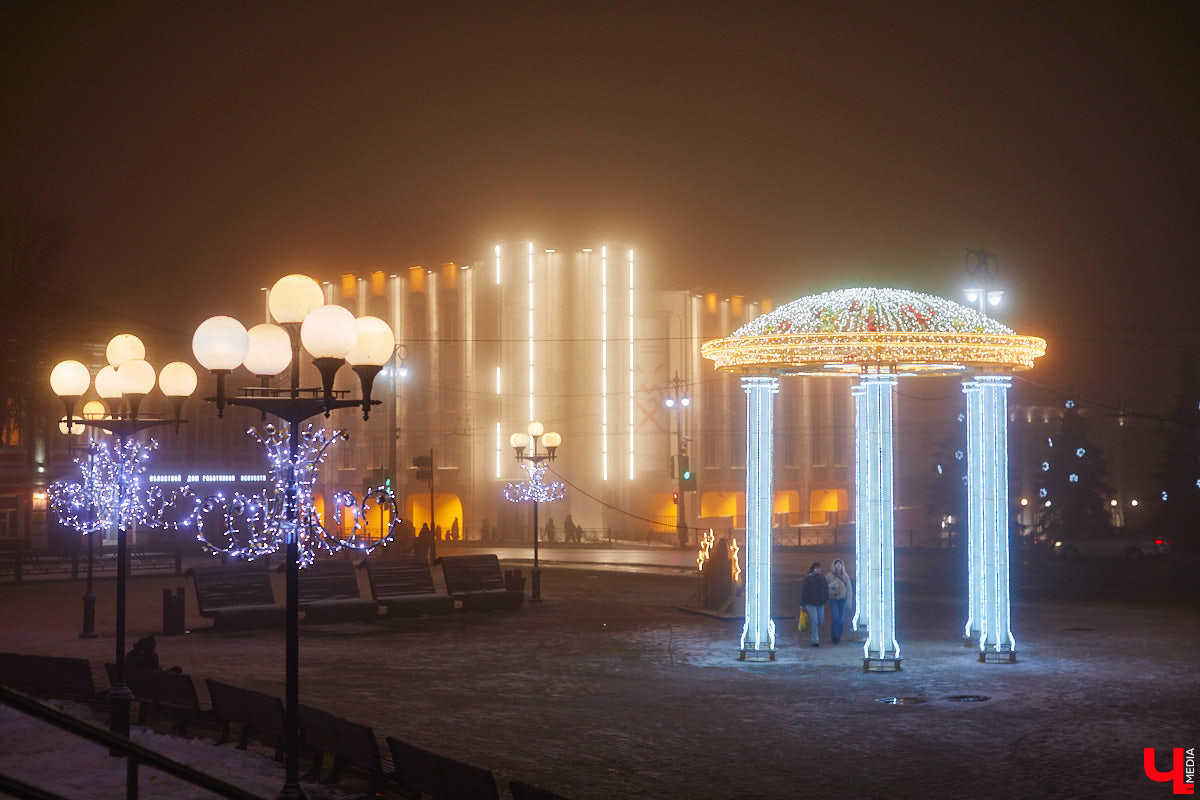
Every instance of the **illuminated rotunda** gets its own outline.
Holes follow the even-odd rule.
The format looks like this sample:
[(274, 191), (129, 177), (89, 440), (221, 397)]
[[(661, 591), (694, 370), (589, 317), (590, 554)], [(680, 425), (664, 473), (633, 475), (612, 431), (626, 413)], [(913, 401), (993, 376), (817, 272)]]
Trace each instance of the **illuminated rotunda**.
[(856, 545), (855, 628), (865, 627), (868, 634), (863, 653), (863, 670), (899, 670), (901, 659), (894, 618), (894, 539), (892, 397), (897, 380), (911, 376), (961, 374), (967, 407), (969, 612), (964, 634), (979, 647), (979, 661), (1015, 661), (1016, 644), (1010, 625), (1008, 526), (1007, 391), (1014, 371), (1030, 368), (1045, 351), (1045, 340), (1019, 334), (971, 308), (934, 296), (898, 289), (845, 289), (801, 298), (750, 321), (727, 338), (706, 342), (700, 352), (720, 370), (740, 374), (747, 397), (747, 478), (746, 619), (739, 646), (741, 660), (774, 659), (775, 631), (770, 616), (773, 398), (782, 375), (858, 376), (853, 392), (856, 415)]

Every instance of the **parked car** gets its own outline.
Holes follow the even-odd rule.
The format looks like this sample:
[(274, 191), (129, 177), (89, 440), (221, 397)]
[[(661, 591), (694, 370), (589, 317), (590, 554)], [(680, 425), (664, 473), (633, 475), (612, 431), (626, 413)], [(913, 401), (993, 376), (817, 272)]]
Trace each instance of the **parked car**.
[(1170, 542), (1164, 538), (1155, 536), (1141, 529), (1115, 527), (1091, 535), (1064, 537), (1054, 541), (1054, 553), (1065, 560), (1074, 560), (1082, 558), (1122, 558), (1133, 561), (1170, 552)]

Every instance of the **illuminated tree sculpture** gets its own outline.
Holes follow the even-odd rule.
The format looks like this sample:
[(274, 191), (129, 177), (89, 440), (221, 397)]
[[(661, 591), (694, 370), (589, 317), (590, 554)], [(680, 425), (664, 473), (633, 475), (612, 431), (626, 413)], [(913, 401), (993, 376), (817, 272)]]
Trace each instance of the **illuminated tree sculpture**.
[[(747, 323), (727, 338), (705, 343), (700, 350), (719, 370), (741, 374), (751, 398), (748, 431), (751, 461), (747, 473), (747, 625), (751, 624), (751, 597), (768, 597), (770, 576), (770, 555), (754, 553), (769, 546), (757, 515), (761, 505), (770, 508), (770, 447), (761, 440), (771, 431), (760, 415), (770, 415), (770, 405), (756, 406), (753, 388), (782, 375), (855, 376), (860, 380), (853, 390), (856, 413), (856, 613), (851, 624), (868, 628), (862, 668), (875, 670), (900, 669), (899, 647), (894, 620), (892, 397), (896, 381), (904, 376), (962, 374), (972, 375), (965, 383), (974, 440), (968, 456), (968, 514), (973, 557), (970, 631), (978, 619), (981, 660), (991, 653), (1011, 658), (1015, 650), (1008, 625), (1007, 472), (1005, 397), (1011, 371), (1030, 368), (1045, 351), (1045, 340), (1017, 334), (976, 310), (930, 295), (895, 289), (847, 289), (801, 298)], [(756, 623), (769, 633), (767, 623)]]
[[(350, 492), (338, 492), (333, 497), (333, 526), (338, 532), (349, 525), (348, 535), (332, 532), (314, 502), (314, 488), (320, 467), (334, 444), (347, 438), (343, 431), (327, 432), (308, 424), (301, 433), (295, 460), (290, 456), (289, 431), (267, 424), (261, 433), (252, 427), (246, 433), (266, 448), (271, 485), (259, 493), (247, 495), (239, 492), (227, 497), (221, 493), (193, 500), (192, 510), (185, 523), (195, 527), (197, 538), (209, 552), (249, 560), (270, 556), (285, 547), (292, 529), (296, 532), (301, 567), (311, 564), (318, 549), (333, 552), (344, 549), (352, 549), (367, 553), (392, 541), (392, 529), (399, 523), (394, 496), (390, 487), (383, 485), (366, 492), (361, 502)], [(374, 541), (360, 535), (372, 508), (378, 509), (391, 520), (386, 535)], [(293, 485), (296, 493), (297, 510), (294, 518), (289, 516), (288, 491)]]

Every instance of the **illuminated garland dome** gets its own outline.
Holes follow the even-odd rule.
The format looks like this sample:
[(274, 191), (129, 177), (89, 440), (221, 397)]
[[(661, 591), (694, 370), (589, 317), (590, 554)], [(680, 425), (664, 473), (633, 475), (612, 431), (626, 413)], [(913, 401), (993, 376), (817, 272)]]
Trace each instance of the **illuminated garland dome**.
[(1045, 340), (1021, 335), (970, 307), (930, 295), (906, 290), (861, 288), (833, 291), (801, 298), (750, 321), (725, 339), (706, 342), (700, 350), (720, 370), (753, 374), (852, 374), (880, 370), (901, 373), (944, 374), (973, 369), (1007, 372), (1031, 368), (1035, 359), (1045, 354)]

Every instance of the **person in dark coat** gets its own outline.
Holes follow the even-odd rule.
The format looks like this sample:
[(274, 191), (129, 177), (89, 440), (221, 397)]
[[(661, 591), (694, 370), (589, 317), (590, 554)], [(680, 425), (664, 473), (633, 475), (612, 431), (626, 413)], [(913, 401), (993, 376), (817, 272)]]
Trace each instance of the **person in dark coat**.
[(152, 635), (140, 639), (134, 643), (133, 648), (126, 656), (125, 663), (126, 669), (133, 670), (161, 670), (159, 659), (155, 649), (156, 641)]
[(802, 586), (800, 604), (806, 608), (809, 616), (809, 627), (811, 647), (819, 647), (819, 629), (824, 619), (824, 612), (825, 606), (829, 599), (829, 589), (827, 581), (823, 575), (820, 562), (813, 562)]
[(415, 544), (414, 553), (416, 557), (428, 561), (430, 558), (430, 549), (432, 541), (432, 534), (427, 523), (425, 523), (420, 530), (415, 539)]

